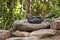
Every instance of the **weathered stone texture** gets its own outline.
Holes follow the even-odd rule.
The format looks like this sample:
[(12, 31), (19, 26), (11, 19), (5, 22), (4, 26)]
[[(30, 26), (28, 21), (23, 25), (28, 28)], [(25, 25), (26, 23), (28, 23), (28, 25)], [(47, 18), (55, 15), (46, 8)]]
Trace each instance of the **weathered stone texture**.
[(29, 36), (35, 36), (39, 38), (43, 38), (44, 37), (56, 35), (57, 31), (58, 30), (48, 29), (40, 29), (42, 30), (33, 31), (32, 34), (31, 32)]

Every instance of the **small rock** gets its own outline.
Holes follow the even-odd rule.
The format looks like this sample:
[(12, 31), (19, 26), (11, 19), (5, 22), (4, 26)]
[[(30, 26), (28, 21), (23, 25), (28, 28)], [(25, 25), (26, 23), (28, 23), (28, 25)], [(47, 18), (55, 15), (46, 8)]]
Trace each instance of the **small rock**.
[(57, 34), (60, 34), (60, 30), (57, 30)]
[(55, 35), (57, 32), (57, 30), (49, 29), (43, 29), (35, 31), (34, 31), (28, 36), (35, 36), (40, 38), (50, 36)]
[(39, 40), (39, 38), (35, 37), (14, 37), (10, 38), (5, 40)]
[(60, 29), (60, 19), (56, 18), (57, 19), (52, 19), (51, 22), (51, 28), (54, 29)]
[(41, 40), (52, 40), (52, 38), (50, 37), (46, 37), (44, 38), (39, 39)]
[(8, 38), (10, 36), (10, 32), (6, 30), (0, 30), (0, 40), (4, 40)]
[(15, 36), (18, 37), (26, 37), (30, 34), (28, 32), (18, 31), (18, 30), (12, 34)]

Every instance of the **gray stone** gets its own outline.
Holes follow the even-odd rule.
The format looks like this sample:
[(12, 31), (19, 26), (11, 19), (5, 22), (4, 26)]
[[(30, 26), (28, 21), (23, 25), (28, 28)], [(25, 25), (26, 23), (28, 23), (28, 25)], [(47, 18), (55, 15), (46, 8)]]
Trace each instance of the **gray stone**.
[(39, 39), (41, 40), (52, 40), (52, 38), (50, 37), (46, 37), (44, 38)]
[(60, 40), (60, 35), (56, 35), (54, 36), (42, 38), (39, 40)]
[(19, 37), (26, 37), (30, 34), (27, 32), (21, 31), (17, 30), (17, 31), (12, 33), (14, 36)]
[(34, 24), (28, 23), (29, 22), (25, 19), (26, 20), (18, 20), (14, 21), (14, 29), (17, 30), (15, 29), (26, 31), (32, 31), (42, 29), (48, 28), (50, 24), (49, 22), (45, 21), (41, 22), (43, 23), (38, 24)]
[(32, 34), (31, 32), (29, 36), (35, 36), (41, 38), (45, 37), (50, 36), (56, 35), (57, 31), (58, 30), (48, 29), (40, 29), (42, 30), (33, 31)]
[(0, 40), (4, 40), (8, 38), (10, 36), (10, 32), (6, 30), (0, 30)]
[(42, 38), (39, 40), (60, 40), (60, 35), (56, 35), (51, 37)]
[(14, 37), (10, 38), (5, 40), (39, 40), (39, 38), (35, 37)]

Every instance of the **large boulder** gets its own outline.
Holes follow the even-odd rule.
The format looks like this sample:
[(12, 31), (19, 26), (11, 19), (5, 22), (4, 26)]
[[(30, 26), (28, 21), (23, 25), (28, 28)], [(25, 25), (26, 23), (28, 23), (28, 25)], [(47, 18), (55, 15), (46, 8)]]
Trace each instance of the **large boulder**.
[(19, 29), (17, 30), (26, 31), (35, 31), (36, 30), (48, 28), (50, 24), (48, 21), (43, 21), (42, 23), (38, 24), (33, 24), (29, 23), (26, 19), (22, 20), (24, 19), (20, 20), (18, 20), (14, 21), (14, 30)]
[(26, 37), (30, 34), (27, 32), (21, 31), (17, 30), (17, 31), (12, 33), (13, 36), (18, 37)]
[(40, 29), (42, 30), (33, 31), (32, 34), (31, 32), (29, 36), (35, 36), (41, 38), (49, 36), (56, 35), (57, 31), (58, 30), (48, 29)]
[(5, 40), (39, 40), (39, 38), (35, 37), (14, 37), (10, 38)]
[(10, 35), (10, 31), (4, 30), (0, 30), (0, 40), (4, 40), (8, 38)]

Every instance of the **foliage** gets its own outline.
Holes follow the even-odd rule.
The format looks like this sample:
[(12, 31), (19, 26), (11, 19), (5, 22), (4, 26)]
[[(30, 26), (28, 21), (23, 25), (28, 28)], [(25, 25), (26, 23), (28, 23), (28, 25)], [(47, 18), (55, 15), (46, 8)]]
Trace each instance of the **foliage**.
[[(52, 4), (50, 2), (52, 1), (44, 1), (38, 0), (37, 2), (33, 1), (31, 6), (33, 15), (35, 15), (39, 13), (42, 14), (45, 14), (45, 11), (47, 15), (48, 14), (51, 12), (52, 8)], [(48, 11), (48, 12), (47, 13), (47, 11)], [(45, 15), (43, 15), (43, 16), (44, 16)]]
[[(9, 5), (9, 0), (0, 0), (0, 6), (1, 4), (0, 9), (0, 14), (1, 12), (0, 19), (0, 28), (5, 29), (10, 29), (8, 28), (12, 27), (13, 23), (13, 19), (15, 20), (19, 19), (17, 20), (24, 18), (25, 13), (25, 9), (24, 8), (22, 9), (21, 10), (22, 6), (26, 7), (25, 6), (25, 1), (23, 1), (24, 3), (24, 5), (23, 5), (19, 2), (22, 0), (14, 0), (14, 5), (13, 10), (14, 18), (13, 17), (11, 18), (10, 10)], [(8, 3), (8, 4), (7, 5), (7, 3)]]
[[(14, 17), (11, 18), (10, 9), (11, 8), (8, 8), (7, 2), (8, 4), (9, 0), (0, 0), (0, 28), (5, 29), (10, 29), (8, 28), (12, 27), (14, 19), (15, 20), (23, 19), (25, 17), (26, 9), (25, 11), (26, 4), (26, 0), (14, 0), (14, 6), (12, 12), (13, 10)], [(49, 14), (53, 14), (53, 13), (57, 16), (53, 17), (55, 18), (60, 16), (60, 0), (37, 0), (39, 1), (35, 0), (37, 1), (34, 0), (31, 4), (31, 14), (33, 15), (42, 14), (40, 15), (45, 16)]]
[(53, 13), (57, 16), (53, 17), (55, 18), (60, 16), (60, 0), (57, 0), (53, 3), (55, 3), (52, 11), (50, 12)]
[[(23, 5), (21, 4), (20, 3), (21, 0), (15, 0), (14, 12), (15, 18), (16, 19), (20, 19), (24, 18), (24, 16), (25, 10), (23, 9), (21, 9)], [(24, 5), (24, 7), (25, 7), (25, 6)]]

